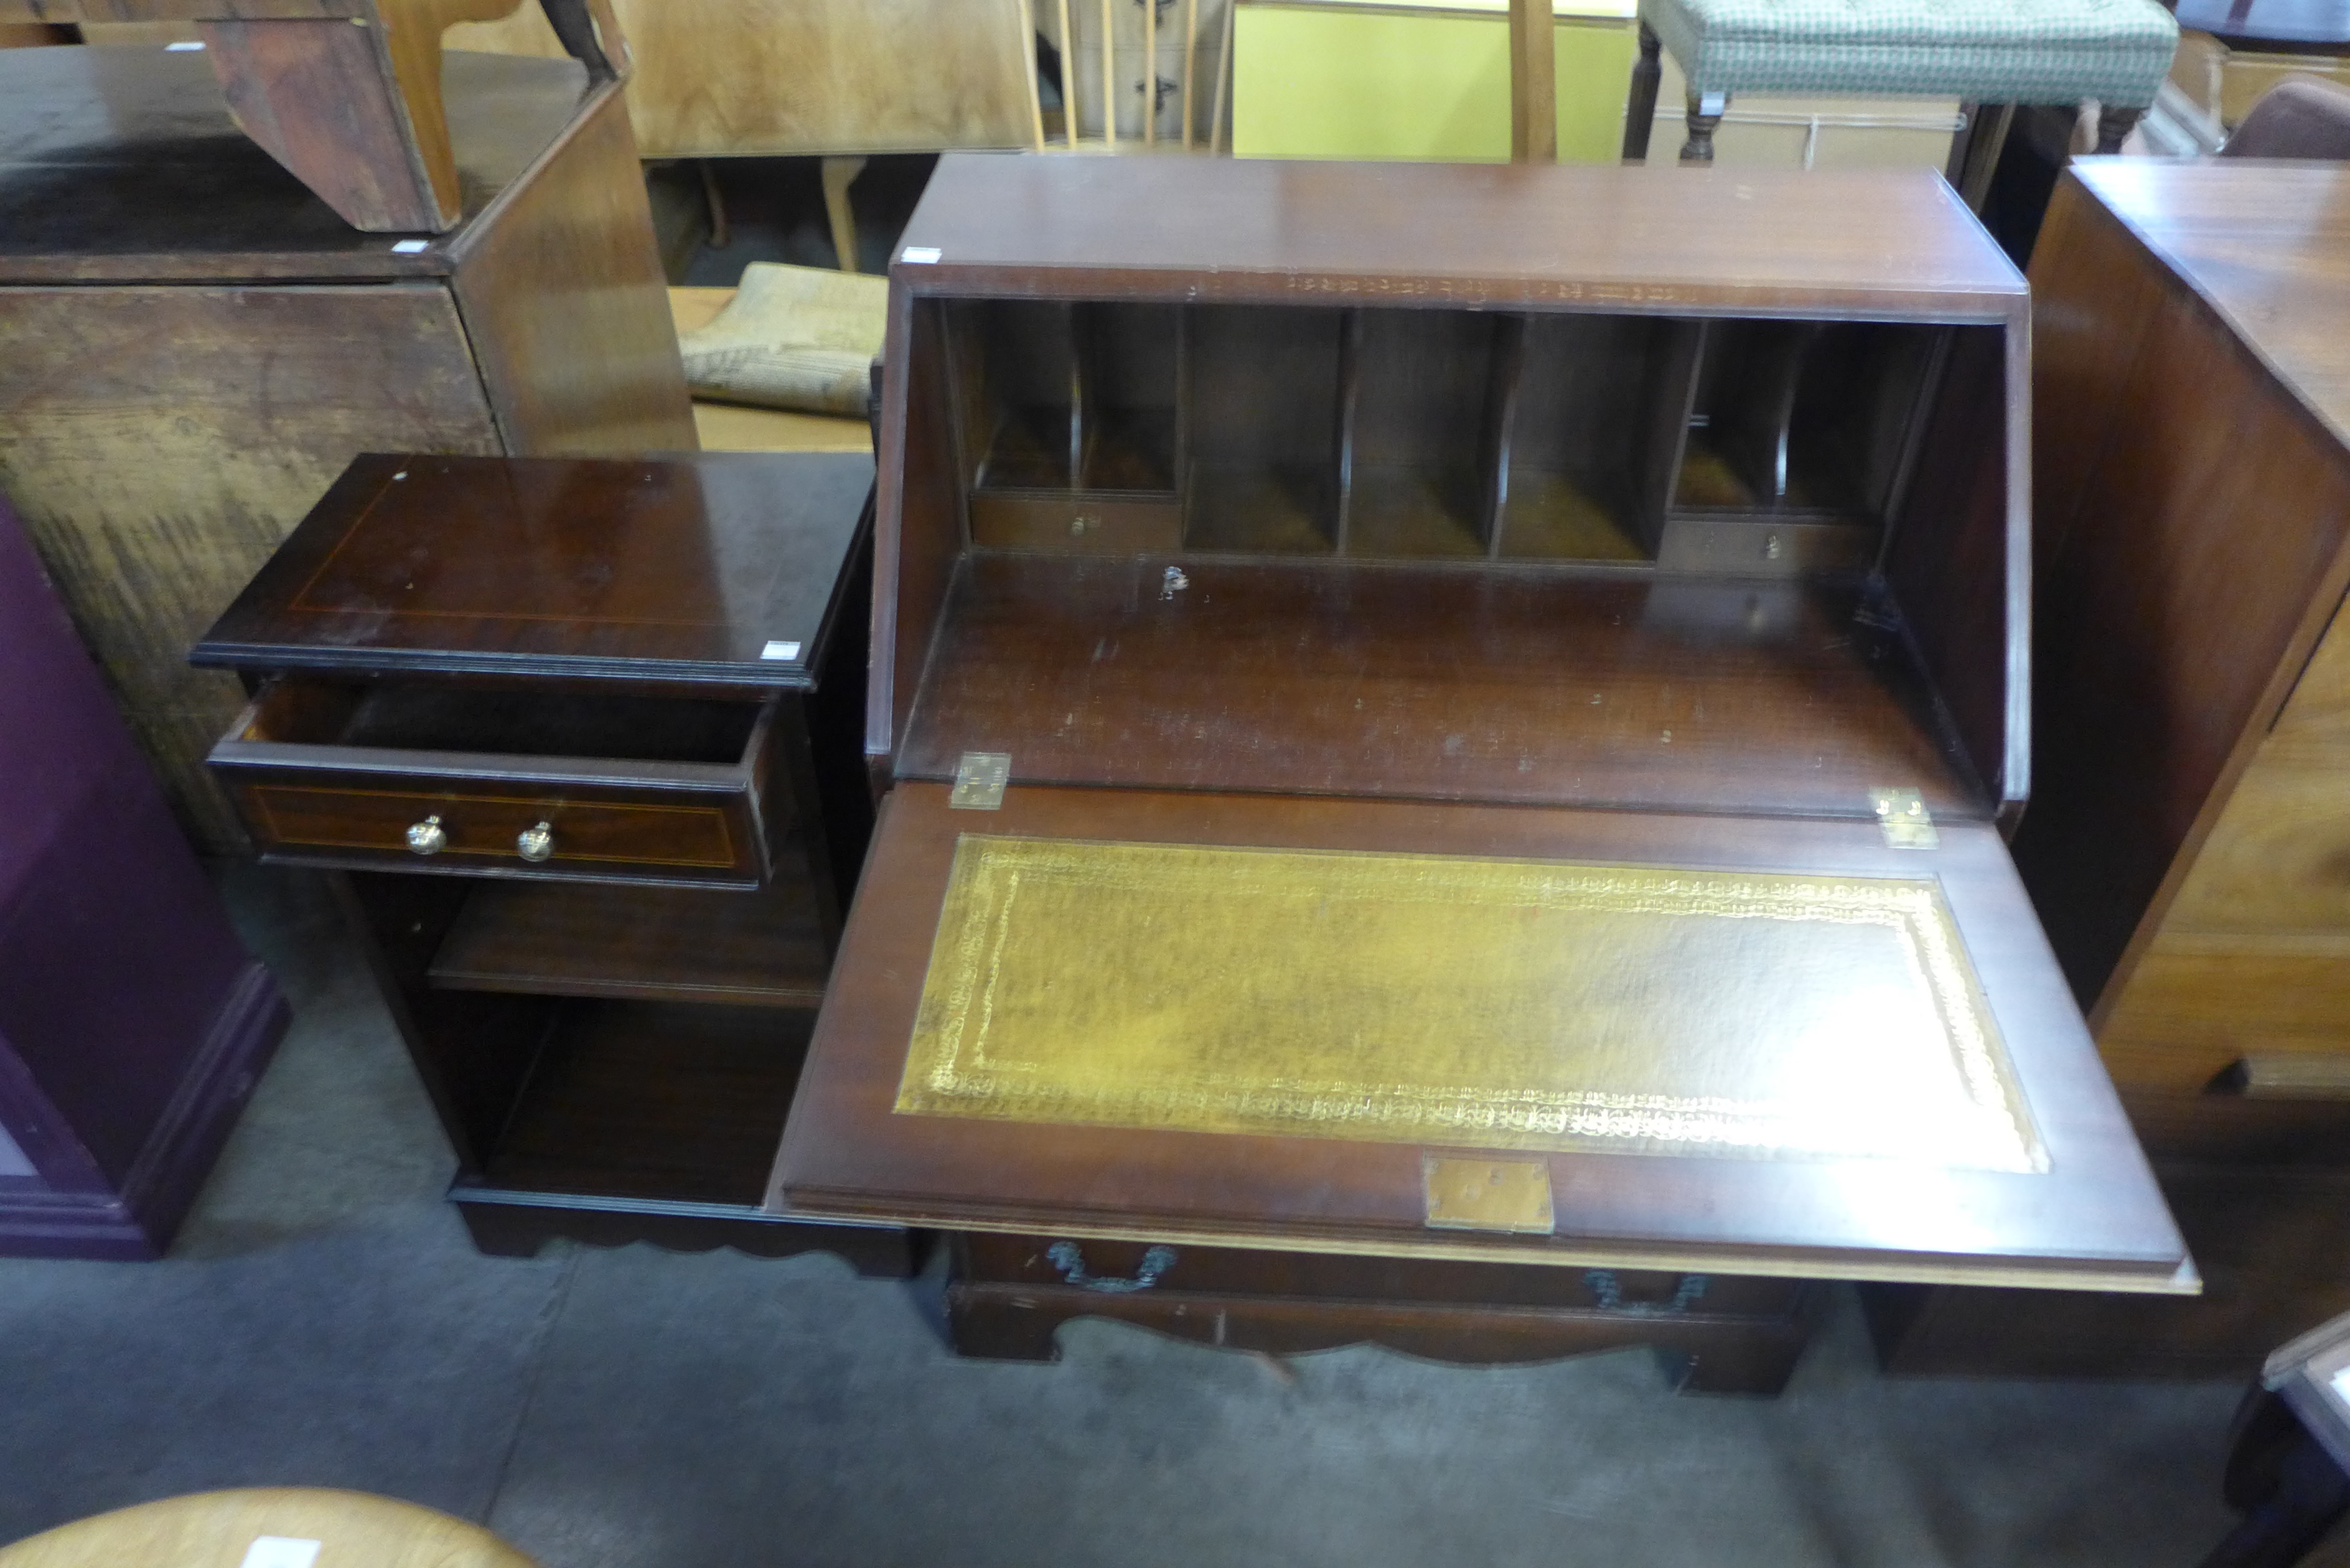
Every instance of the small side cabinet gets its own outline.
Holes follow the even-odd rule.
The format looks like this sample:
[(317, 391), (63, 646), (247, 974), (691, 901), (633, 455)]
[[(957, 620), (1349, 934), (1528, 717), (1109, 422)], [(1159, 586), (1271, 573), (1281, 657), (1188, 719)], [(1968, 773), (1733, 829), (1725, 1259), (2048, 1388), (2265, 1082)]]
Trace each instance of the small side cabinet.
[(287, 1011), (267, 971), (246, 954), (5, 503), (0, 503), (0, 732), (9, 738), (0, 752), (0, 1256), (153, 1259), (167, 1247), (284, 1030)]
[(369, 455), (354, 462), (194, 651), (195, 663), (237, 670), (252, 698), (209, 760), (265, 861), (328, 869), (459, 1158), (452, 1197), (484, 1251), (526, 1254), (547, 1239), (733, 1247), (766, 1256), (827, 1247), (870, 1272), (903, 1274), (912, 1261), (906, 1231), (895, 1226), (807, 1225), (759, 1206), (869, 829), (871, 805), (859, 753), (873, 463), (864, 454), (716, 455), (663, 462)]

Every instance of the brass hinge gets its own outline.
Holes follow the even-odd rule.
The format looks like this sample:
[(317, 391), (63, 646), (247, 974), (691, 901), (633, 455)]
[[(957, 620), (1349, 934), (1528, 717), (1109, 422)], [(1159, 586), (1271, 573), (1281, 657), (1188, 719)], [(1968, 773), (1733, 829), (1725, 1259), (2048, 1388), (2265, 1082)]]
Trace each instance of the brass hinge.
[(1939, 846), (1939, 836), (1919, 791), (1913, 788), (1877, 788), (1869, 791), (1869, 797), (1887, 846), (1896, 848), (1931, 849)]
[(1008, 780), (1011, 758), (1008, 753), (966, 752), (962, 755), (949, 803), (951, 808), (991, 811), (1000, 809)]

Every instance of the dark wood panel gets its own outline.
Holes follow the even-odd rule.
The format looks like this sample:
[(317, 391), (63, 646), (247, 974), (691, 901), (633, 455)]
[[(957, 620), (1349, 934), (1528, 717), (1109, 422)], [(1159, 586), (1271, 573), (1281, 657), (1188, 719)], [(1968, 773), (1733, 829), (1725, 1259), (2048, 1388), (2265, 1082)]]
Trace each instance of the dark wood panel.
[(962, 751), (1008, 752), (1017, 781), (1401, 795), (1430, 798), (1867, 815), (1869, 788), (1893, 783), (1919, 788), (1935, 814), (1981, 817), (1989, 810), (1952, 759), (1898, 644), (1850, 587), (1530, 573), (1493, 574), (1183, 559), (1186, 587), (1169, 589), (1167, 557), (1118, 561), (974, 556), (959, 576), (899, 768), (904, 777), (951, 777)]
[[(2098, 393), (2118, 409), (2082, 491), (2077, 516), (2052, 520), (2064, 536), (2039, 582), (2035, 729), (2041, 738), (2035, 801), (2015, 841), (2018, 861), (2080, 997), (2101, 1018), (2128, 978), (2125, 948), (2151, 939), (2191, 853), (2216, 820), (2229, 790), (2276, 715), (2350, 577), (2350, 456), (2202, 300), (2171, 279), (2150, 322), (2116, 317), (2134, 295), (2104, 286), (2104, 271), (2043, 296), (2041, 310), (2073, 332), (2145, 336), (2129, 380)], [(2061, 382), (2043, 388), (2040, 406), (2060, 407), (2086, 389)], [(2060, 370), (2090, 361), (2087, 353), (2064, 349), (2051, 363)], [(2066, 216), (2065, 223), (2117, 223), (2113, 217)], [(2137, 267), (2158, 267), (2158, 259), (2139, 253)], [(2070, 185), (2061, 201), (2086, 201)]]
[[(1576, 812), (1014, 786), (998, 814), (952, 812), (941, 785), (906, 783), (891, 794), (779, 1161), (771, 1202), (812, 1212), (1035, 1231), (1203, 1241), (1245, 1235), (1404, 1255), (1445, 1251), (1496, 1262), (1561, 1262), (1879, 1277), (2061, 1278), (2065, 1268), (2093, 1268), (2109, 1283), (2160, 1289), (2184, 1254), (1994, 832), (1952, 824), (1930, 856), (1887, 848), (1873, 824)], [(893, 1107), (957, 836), (964, 831), (1119, 841), (1404, 851), (1655, 865), (1798, 869), (1822, 875), (1938, 875), (2049, 1151), (2050, 1169), (2029, 1177), (1831, 1158), (1735, 1160), (1566, 1154), (1545, 1155), (1560, 1215), (1552, 1238), (1427, 1231), (1419, 1147), (1342, 1140), (1125, 1130), (895, 1115)]]
[[(357, 231), (235, 126), (204, 53), (141, 46), (0, 51), (0, 101), (11, 107), (0, 128), (0, 281), (432, 278), (445, 275), (458, 265), (452, 245), (466, 229), (428, 240), (416, 251), (395, 250), (393, 236)], [(445, 94), (467, 225), (547, 150), (582, 103), (586, 75), (577, 62), (451, 53), (444, 60)]]
[(487, 222), (463, 229), (452, 245), (454, 291), (508, 452), (517, 455), (584, 455), (694, 450), (699, 446), (650, 213), (619, 82), (595, 88), (535, 178), (504, 193)]
[(1721, 184), (1666, 169), (1156, 160), (1120, 164), (948, 154), (904, 236), (905, 247), (935, 247), (939, 262), (892, 270), (900, 284), (924, 292), (1019, 295), (1050, 275), (1054, 293), (1124, 298), (1165, 291), (1201, 299), (1408, 305), (1575, 305), (1660, 311), (1680, 305), (1864, 315), (1912, 312), (1950, 319), (2012, 319), (2022, 306), (2022, 280), (1945, 184), (1908, 171), (1741, 171), (1741, 201), (1723, 201)]
[(429, 973), (434, 985), (459, 989), (811, 1008), (821, 1001), (830, 957), (809, 884), (798, 869), (795, 844), (785, 843), (777, 858), (786, 869), (768, 888), (741, 893), (626, 887), (571, 887), (518, 882), (484, 884), (476, 888), (432, 961)]
[(948, 457), (955, 448), (946, 390), (948, 369), (945, 334), (936, 304), (918, 304), (907, 290), (891, 291), (878, 450), (879, 456), (874, 556), (872, 638), (864, 750), (869, 760), (891, 758), (900, 742), (965, 536), (962, 490)]
[(552, 1193), (749, 1204), (760, 1198), (806, 1048), (809, 1017), (803, 1010), (575, 1000), (566, 1003), (481, 1173), (490, 1186)]
[(1881, 556), (1883, 574), (1904, 609), (1918, 656), (1960, 737), (1973, 774), (2006, 814), (2021, 808), (2033, 783), (2029, 699), (2032, 668), (2029, 478), (2008, 457), (2025, 435), (2026, 346), (2022, 338), (1981, 330), (1959, 330), (1950, 336), (1934, 405), (1918, 435), (1913, 463)]

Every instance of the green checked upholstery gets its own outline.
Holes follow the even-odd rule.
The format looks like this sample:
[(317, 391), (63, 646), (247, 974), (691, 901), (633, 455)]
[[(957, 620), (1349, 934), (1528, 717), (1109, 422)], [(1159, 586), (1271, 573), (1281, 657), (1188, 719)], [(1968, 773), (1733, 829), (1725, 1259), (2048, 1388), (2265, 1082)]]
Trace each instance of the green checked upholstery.
[(1639, 0), (1638, 16), (1679, 64), (1693, 95), (1770, 93), (1950, 96), (1986, 103), (2066, 104), (2092, 99), (2115, 107), (2142, 109), (2151, 104), (2171, 62), (2179, 34), (2174, 17), (2154, 0)]

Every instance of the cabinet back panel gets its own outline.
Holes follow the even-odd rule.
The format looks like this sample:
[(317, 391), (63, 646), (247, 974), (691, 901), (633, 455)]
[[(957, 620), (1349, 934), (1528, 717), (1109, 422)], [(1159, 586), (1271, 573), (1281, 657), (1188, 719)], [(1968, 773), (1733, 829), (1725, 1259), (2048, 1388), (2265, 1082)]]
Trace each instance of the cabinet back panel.
[(1188, 429), (1190, 469), (1188, 542), (1192, 548), (1293, 554), (1327, 552), (1335, 540), (1340, 417), (1339, 384), (1344, 315), (1339, 310), (1209, 306), (1191, 313)]
[(1689, 352), (1679, 340), (1697, 333), (1697, 324), (1632, 316), (1543, 314), (1527, 317), (1501, 462), (1508, 466), (1497, 553), (1504, 556), (1627, 560), (1647, 558), (1641, 539), (1653, 537), (1664, 501), (1660, 478), (1673, 460), (1672, 438), (1688, 398)]
[(1492, 389), (1497, 317), (1488, 313), (1443, 310), (1366, 309), (1356, 313), (1355, 372), (1357, 378), (1352, 431), (1358, 462), (1369, 456), (1401, 467), (1475, 467), (1480, 458)]
[(1073, 307), (1065, 302), (992, 300), (951, 303), (947, 306), (960, 394), (957, 419), (964, 470), (974, 488), (1066, 486), (1071, 483), (1070, 415), (1076, 399)]

